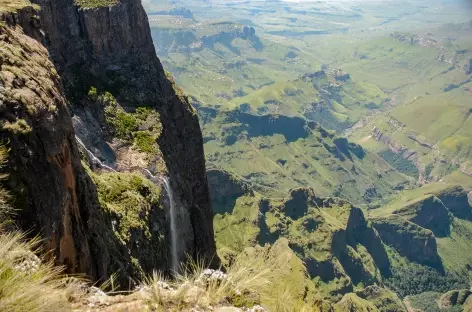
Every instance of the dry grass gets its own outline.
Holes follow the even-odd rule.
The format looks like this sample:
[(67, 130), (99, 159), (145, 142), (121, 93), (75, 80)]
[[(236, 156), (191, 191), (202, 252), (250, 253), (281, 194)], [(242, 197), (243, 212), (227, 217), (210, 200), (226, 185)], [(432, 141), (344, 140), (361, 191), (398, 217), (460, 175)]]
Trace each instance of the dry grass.
[[(201, 277), (206, 268), (203, 263), (192, 263), (182, 268), (182, 273), (177, 275), (173, 281), (166, 280), (163, 276), (156, 273), (145, 281), (146, 297), (150, 308), (159, 311), (177, 311), (196, 306), (202, 307), (217, 306), (223, 304), (239, 306), (245, 306), (249, 308), (259, 303), (274, 312), (314, 311), (292, 296), (290, 290), (277, 292), (272, 281), (280, 276), (279, 267), (280, 261), (285, 261), (282, 254), (278, 259), (256, 259), (250, 262), (237, 260), (226, 270), (226, 279), (209, 279), (202, 283)], [(165, 290), (161, 285), (169, 284), (172, 290)]]
[(30, 6), (36, 9), (40, 9), (38, 5), (33, 5), (30, 1), (26, 0), (1, 0), (0, 3), (0, 12), (14, 12), (24, 7)]
[(69, 297), (78, 289), (76, 280), (60, 276), (61, 268), (53, 267), (52, 263), (42, 263), (39, 258), (35, 257), (33, 251), (37, 251), (39, 240), (34, 240), (26, 241), (22, 233), (2, 233), (0, 239), (0, 311), (5, 312), (11, 312), (26, 311), (30, 312), (55, 311), (64, 311), (70, 309)]
[[(0, 187), (0, 224), (6, 222), (9, 218), (12, 213), (12, 208), (8, 205), (8, 201), (10, 200), (10, 194), (2, 187)], [(2, 146), (0, 146), (0, 168), (4, 166), (6, 162), (7, 157), (7, 153), (6, 149)], [(0, 182), (7, 178), (7, 174), (0, 174)]]
[(120, 1), (118, 0), (75, 0), (74, 3), (78, 6), (82, 8), (91, 8), (108, 7), (116, 5), (120, 3)]
[[(63, 311), (70, 309), (69, 297), (76, 294), (80, 288), (77, 280), (61, 276), (61, 268), (53, 267), (52, 262), (44, 263), (34, 254), (39, 254), (40, 239), (27, 240), (23, 234), (18, 232), (7, 232), (5, 228), (12, 227), (8, 223), (12, 213), (12, 209), (8, 204), (10, 196), (6, 190), (0, 186), (0, 312), (19, 312), (26, 311), (30, 312)], [(7, 155), (6, 148), (0, 145), (0, 166), (4, 165)], [(0, 175), (0, 180), (5, 179), (7, 175)]]

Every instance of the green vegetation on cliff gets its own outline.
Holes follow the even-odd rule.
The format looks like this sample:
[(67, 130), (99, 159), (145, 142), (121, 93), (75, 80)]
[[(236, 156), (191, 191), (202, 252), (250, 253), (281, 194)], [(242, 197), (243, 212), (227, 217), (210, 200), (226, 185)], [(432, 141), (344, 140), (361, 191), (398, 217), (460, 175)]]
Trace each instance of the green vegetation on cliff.
[(126, 263), (126, 259), (114, 258), (111, 264), (119, 278), (130, 277), (144, 279), (144, 272), (150, 272), (153, 268), (163, 267), (167, 259), (167, 252), (170, 241), (167, 231), (168, 227), (162, 200), (162, 189), (157, 186), (138, 173), (109, 173), (103, 172), (99, 174), (89, 171), (97, 187), (98, 195), (101, 207), (106, 213), (112, 226), (104, 235), (103, 240), (116, 241), (120, 243), (116, 246), (109, 246), (117, 250), (112, 250), (112, 254), (116, 253), (125, 252), (130, 262)]
[(436, 292), (426, 292), (419, 295), (411, 296), (407, 298), (411, 306), (416, 309), (421, 309), (422, 311), (433, 312), (469, 312), (470, 307), (469, 303), (472, 302), (470, 299), (471, 291), (467, 289), (463, 289), (459, 290), (452, 290), (444, 294)]
[(111, 93), (107, 92), (98, 94), (96, 88), (92, 87), (88, 92), (88, 96), (94, 101), (103, 105), (105, 118), (107, 123), (113, 134), (118, 138), (131, 143), (140, 151), (151, 155), (155, 155), (159, 153), (157, 141), (161, 134), (162, 130), (159, 114), (154, 109), (146, 107), (137, 107), (134, 112), (127, 112), (122, 108)]
[(39, 6), (31, 3), (29, 0), (3, 0), (0, 4), (0, 12), (14, 12), (18, 10), (19, 9), (26, 7), (32, 7), (39, 10)]
[[(458, 218), (454, 215), (464, 215), (470, 208), (468, 203), (463, 201), (465, 192), (459, 188), (447, 185), (431, 185), (425, 188), (402, 192), (395, 201), (384, 207), (369, 210), (370, 220), (365, 219), (361, 210), (342, 200), (318, 197), (309, 189), (292, 190), (290, 196), (282, 199), (268, 198), (254, 191), (231, 174), (215, 169), (209, 172), (210, 186), (214, 186), (212, 197), (215, 204), (215, 234), (220, 255), (224, 258), (240, 253), (243, 247), (257, 244), (269, 246), (281, 238), (286, 239), (291, 250), (301, 259), (308, 275), (304, 278), (315, 286), (311, 295), (337, 302), (343, 295), (354, 291), (371, 302), (381, 311), (404, 311), (403, 305), (396, 295), (390, 296), (388, 291), (383, 288), (372, 290), (373, 285), (386, 285), (402, 297), (429, 291), (445, 292), (450, 289), (466, 287), (469, 281), (467, 269), (470, 264), (469, 255), (459, 251), (469, 249), (470, 221)], [(465, 245), (458, 250), (452, 240)], [(232, 193), (228, 193), (226, 186), (231, 186)], [(220, 200), (229, 196), (230, 201)], [(431, 228), (438, 236), (425, 227)]]
[(74, 4), (82, 8), (91, 8), (108, 7), (116, 5), (120, 3), (120, 0), (74, 0)]
[(369, 215), (383, 242), (389, 246), (389, 257), (392, 261), (393, 277), (388, 280), (388, 284), (402, 297), (427, 291), (443, 292), (456, 288), (466, 287), (470, 280), (470, 268), (472, 261), (470, 254), (462, 251), (471, 249), (472, 225), (470, 218), (470, 211), (471, 207), (468, 201), (467, 192), (460, 187), (439, 182), (426, 185), (423, 187), (403, 192), (389, 204), (377, 209), (370, 210)]
[[(340, 300), (342, 295), (353, 291), (358, 288), (382, 282), (382, 274), (389, 275), (389, 261), (385, 250), (377, 233), (365, 219), (361, 210), (344, 201), (334, 198), (323, 198), (316, 196), (312, 189), (295, 189), (284, 199), (267, 198), (256, 192), (249, 190), (242, 195), (236, 196), (231, 209), (215, 205), (215, 211), (222, 211), (214, 217), (217, 246), (223, 258), (240, 253), (244, 248), (258, 244), (262, 246), (282, 246), (280, 240), (283, 240), (299, 262), (294, 262), (292, 271), (298, 272), (300, 265), (306, 273), (299, 276), (297, 282), (284, 278), (285, 283), (294, 285), (287, 288), (294, 290), (306, 283), (308, 295), (314, 298), (318, 296), (332, 300)], [(210, 186), (217, 185), (222, 179), (213, 179), (214, 173), (209, 175)], [(218, 204), (218, 189), (214, 189), (211, 195)], [(296, 297), (303, 299), (301, 291)], [(225, 196), (224, 192), (219, 196)]]

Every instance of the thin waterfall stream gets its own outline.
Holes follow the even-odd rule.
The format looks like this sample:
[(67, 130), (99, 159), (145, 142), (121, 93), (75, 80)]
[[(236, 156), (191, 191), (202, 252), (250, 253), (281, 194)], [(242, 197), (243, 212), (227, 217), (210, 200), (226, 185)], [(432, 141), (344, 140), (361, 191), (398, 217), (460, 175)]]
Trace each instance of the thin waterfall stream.
[(163, 184), (166, 191), (168, 195), (169, 200), (170, 212), (170, 225), (171, 247), (171, 260), (172, 270), (174, 273), (178, 273), (179, 265), (177, 246), (178, 234), (176, 220), (177, 222), (177, 208), (174, 200), (173, 193), (170, 183), (170, 181), (167, 177), (163, 177)]
[(105, 164), (99, 159), (89, 150), (78, 136), (75, 136), (76, 142), (83, 148), (87, 155), (91, 160), (93, 164), (94, 165), (102, 169), (108, 170), (114, 172), (116, 172), (116, 170)]
[(168, 197), (169, 203), (170, 226), (171, 248), (171, 269), (174, 273), (178, 273), (179, 269), (179, 257), (177, 247), (178, 236), (177, 223), (177, 208), (169, 178), (167, 177), (154, 176), (147, 168), (141, 168), (149, 180), (155, 183), (157, 179), (162, 182)]
[[(161, 182), (167, 194), (169, 202), (170, 228), (171, 248), (171, 269), (174, 273), (178, 273), (179, 269), (179, 260), (177, 244), (178, 239), (177, 220), (177, 210), (178, 208), (175, 201), (170, 181), (168, 177), (156, 176), (151, 173), (151, 171), (145, 168), (139, 168), (142, 172), (146, 178), (155, 184)], [(91, 160), (94, 165), (102, 169), (108, 170), (113, 172), (117, 172), (116, 170), (105, 164), (92, 153), (85, 145), (78, 136), (75, 136), (77, 143), (83, 148), (87, 155)]]

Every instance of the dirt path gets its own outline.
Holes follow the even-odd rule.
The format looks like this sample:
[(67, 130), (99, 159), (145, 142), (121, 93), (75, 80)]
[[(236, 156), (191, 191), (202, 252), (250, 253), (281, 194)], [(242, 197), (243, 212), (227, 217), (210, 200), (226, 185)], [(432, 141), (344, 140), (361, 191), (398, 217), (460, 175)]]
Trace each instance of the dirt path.
[(416, 309), (411, 306), (411, 302), (410, 302), (408, 297), (406, 297), (403, 301), (404, 304), (407, 309), (407, 312), (423, 312), (420, 310)]

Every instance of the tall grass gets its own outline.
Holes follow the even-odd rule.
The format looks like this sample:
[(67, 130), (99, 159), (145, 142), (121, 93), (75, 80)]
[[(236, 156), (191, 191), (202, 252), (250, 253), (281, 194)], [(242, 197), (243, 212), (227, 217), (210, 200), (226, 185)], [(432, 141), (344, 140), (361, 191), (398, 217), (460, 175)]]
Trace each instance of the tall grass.
[[(10, 199), (10, 195), (7, 190), (0, 186), (0, 224), (4, 223), (8, 220), (12, 213), (13, 212), (11, 208), (8, 203)], [(0, 168), (3, 167), (6, 162), (7, 157), (7, 153), (6, 149), (2, 146), (0, 144)], [(0, 173), (0, 183), (8, 177), (8, 175), (4, 173)]]
[[(57, 311), (70, 310), (69, 296), (78, 288), (75, 281), (69, 278), (61, 277), (61, 268), (53, 267), (52, 263), (41, 263), (34, 255), (33, 251), (37, 250), (39, 240), (32, 240), (26, 241), (24, 235), (20, 233), (2, 233), (0, 236), (0, 311), (5, 312), (17, 312), (26, 311), (30, 312)], [(24, 265), (29, 262), (31, 265)]]
[[(56, 267), (50, 262), (45, 263), (34, 254), (39, 253), (40, 240), (36, 239), (29, 240), (20, 232), (4, 230), (11, 228), (10, 220), (13, 211), (9, 205), (10, 197), (7, 191), (0, 184), (0, 312), (27, 312), (65, 311), (70, 310), (69, 297), (79, 289), (78, 282), (74, 279), (61, 276), (61, 268)], [(6, 149), (0, 145), (0, 166), (4, 165), (6, 158)], [(6, 178), (6, 174), (0, 174), (0, 181)]]
[[(284, 254), (274, 257), (256, 257), (249, 262), (246, 258), (238, 259), (226, 269), (226, 278), (220, 279), (208, 279), (202, 283), (201, 277), (206, 268), (203, 262), (191, 262), (182, 268), (181, 274), (177, 274), (172, 281), (165, 279), (162, 275), (155, 273), (145, 281), (148, 302), (153, 309), (160, 311), (180, 311), (180, 309), (196, 306), (204, 307), (213, 306), (223, 303), (237, 306), (242, 304), (249, 308), (256, 304), (260, 303), (271, 311), (278, 312), (313, 311), (297, 298), (293, 298), (289, 290), (276, 291), (273, 281), (281, 278), (283, 274), (280, 270), (281, 262), (287, 261)], [(168, 284), (172, 290), (166, 290), (162, 288), (162, 284)]]

